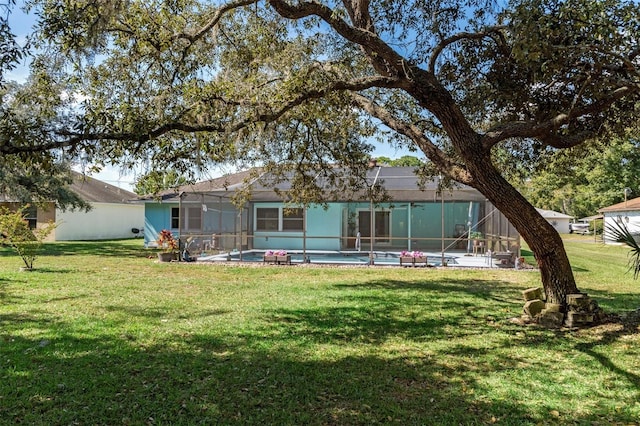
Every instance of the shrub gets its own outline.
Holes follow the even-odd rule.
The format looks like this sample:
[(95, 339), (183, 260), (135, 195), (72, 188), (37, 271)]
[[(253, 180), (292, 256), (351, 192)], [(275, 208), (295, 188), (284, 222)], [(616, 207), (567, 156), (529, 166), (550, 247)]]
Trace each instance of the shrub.
[(26, 205), (17, 210), (12, 211), (5, 207), (0, 207), (0, 242), (13, 248), (22, 259), (27, 269), (33, 269), (33, 264), (39, 251), (41, 250), (43, 241), (53, 230), (57, 226), (52, 221), (42, 227), (34, 229), (30, 229), (29, 224), (25, 217), (24, 213), (28, 206)]
[(178, 248), (178, 241), (173, 235), (171, 231), (164, 228), (159, 234), (156, 241), (158, 248), (162, 249), (165, 253), (175, 253)]

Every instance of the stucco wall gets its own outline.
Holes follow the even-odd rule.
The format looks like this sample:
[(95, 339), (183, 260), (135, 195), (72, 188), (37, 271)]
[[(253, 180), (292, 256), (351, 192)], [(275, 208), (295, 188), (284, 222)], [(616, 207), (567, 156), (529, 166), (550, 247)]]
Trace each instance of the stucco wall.
[(558, 233), (565, 234), (570, 232), (569, 223), (570, 225), (570, 219), (568, 218), (546, 218), (547, 221), (556, 229)]
[(56, 210), (56, 221), (58, 225), (55, 231), (55, 237), (56, 241), (113, 239), (130, 238), (137, 236), (131, 230), (135, 228), (141, 229), (144, 225), (144, 205), (126, 204), (92, 203), (93, 209), (88, 212)]
[[(55, 204), (49, 202), (44, 208), (40, 207), (37, 210), (37, 227), (40, 228), (46, 227), (51, 222), (56, 222), (56, 213)], [(56, 234), (57, 228), (54, 228), (52, 232), (45, 238), (45, 241), (50, 242), (56, 241), (57, 236)]]

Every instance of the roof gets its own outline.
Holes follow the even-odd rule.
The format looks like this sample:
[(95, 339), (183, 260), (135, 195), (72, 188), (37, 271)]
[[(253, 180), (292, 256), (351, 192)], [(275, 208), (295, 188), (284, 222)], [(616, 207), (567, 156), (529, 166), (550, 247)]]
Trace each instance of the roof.
[(573, 219), (573, 216), (568, 215), (558, 212), (550, 210), (546, 210), (538, 208), (536, 208), (536, 209), (541, 216), (546, 219)]
[[(73, 183), (69, 185), (69, 189), (76, 193), (83, 200), (90, 203), (111, 203), (118, 204), (131, 202), (137, 200), (137, 195), (134, 193), (83, 174), (73, 171), (72, 172)], [(20, 202), (19, 200), (7, 198), (6, 195), (0, 194), (0, 201), (5, 202)]]
[(630, 211), (635, 211), (640, 210), (640, 197), (636, 198), (625, 201), (603, 208), (598, 210), (599, 213), (613, 212)]
[(123, 203), (127, 203), (137, 198), (137, 194), (80, 173), (73, 172), (73, 182), (69, 188), (76, 193), (84, 200), (91, 203), (112, 203), (116, 204)]
[[(176, 201), (181, 193), (183, 201), (197, 201), (193, 195), (208, 195), (216, 197), (229, 197), (246, 185), (252, 185), (251, 196), (252, 201), (281, 201), (281, 196), (276, 193), (274, 189), (285, 192), (291, 189), (291, 183), (286, 181), (275, 184), (269, 184), (268, 176), (263, 175), (258, 179), (260, 168), (227, 175), (217, 178), (194, 184), (182, 186), (173, 190), (163, 192), (157, 197), (145, 200), (150, 202), (155, 201), (159, 198), (163, 201)], [(368, 171), (366, 180), (372, 184), (375, 181), (384, 187), (393, 200), (412, 201), (424, 201), (434, 199), (438, 188), (437, 180), (427, 181), (421, 188), (414, 167), (377, 167)], [(445, 190), (446, 199), (458, 199), (468, 201), (480, 201), (486, 198), (476, 190), (466, 185), (458, 184), (452, 191)], [(350, 201), (345, 193), (345, 199), (336, 201)]]
[(183, 185), (179, 187), (161, 192), (157, 195), (152, 197), (145, 197), (142, 199), (148, 201), (167, 200), (178, 198), (180, 194), (202, 194), (222, 196), (231, 196), (237, 190), (241, 188), (252, 180), (259, 173), (259, 169), (252, 169), (245, 171), (223, 175), (223, 176), (192, 184)]
[(591, 216), (580, 218), (580, 221), (584, 221), (589, 222), (596, 220), (601, 220), (603, 219), (603, 215), (595, 215)]

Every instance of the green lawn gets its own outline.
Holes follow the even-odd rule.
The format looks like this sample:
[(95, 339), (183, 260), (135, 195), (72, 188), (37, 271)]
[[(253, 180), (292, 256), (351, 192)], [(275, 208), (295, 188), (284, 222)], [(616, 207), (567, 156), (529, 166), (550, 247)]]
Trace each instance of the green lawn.
[[(35, 262), (35, 272), (18, 272), (21, 260), (0, 248), (0, 424), (84, 425), (149, 424), (336, 425), (582, 424), (587, 425), (640, 424), (640, 339), (637, 316), (626, 315), (628, 320), (579, 331), (552, 331), (515, 325), (508, 320), (521, 314), (521, 290), (538, 284), (538, 273), (529, 271), (389, 268), (310, 268), (302, 266), (237, 267), (154, 262), (138, 240), (102, 243), (63, 243), (46, 245), (47, 252)], [(626, 249), (594, 244), (588, 239), (566, 242), (580, 288), (596, 298), (605, 311), (626, 314), (640, 308), (640, 285), (626, 271)]]

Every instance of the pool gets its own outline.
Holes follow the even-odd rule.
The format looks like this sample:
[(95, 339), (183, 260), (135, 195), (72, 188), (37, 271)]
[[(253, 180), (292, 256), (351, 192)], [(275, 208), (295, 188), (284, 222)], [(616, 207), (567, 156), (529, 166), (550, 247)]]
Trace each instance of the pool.
[[(307, 263), (322, 264), (368, 265), (370, 258), (370, 252), (344, 251), (335, 251), (331, 252), (321, 251), (306, 251), (306, 257)], [(379, 265), (400, 265), (400, 252), (385, 252), (377, 251), (373, 253), (374, 257), (374, 264)], [(218, 255), (198, 257), (198, 261), (240, 261), (240, 253), (238, 251)], [(263, 262), (264, 251), (251, 250), (242, 252), (242, 262)], [(425, 253), (428, 266), (441, 266), (443, 256), (439, 253)], [(302, 251), (288, 251), (287, 254), (291, 256), (291, 262), (295, 264), (300, 264), (305, 263), (304, 255)], [(457, 265), (456, 257), (449, 256), (444, 256), (448, 265)]]

